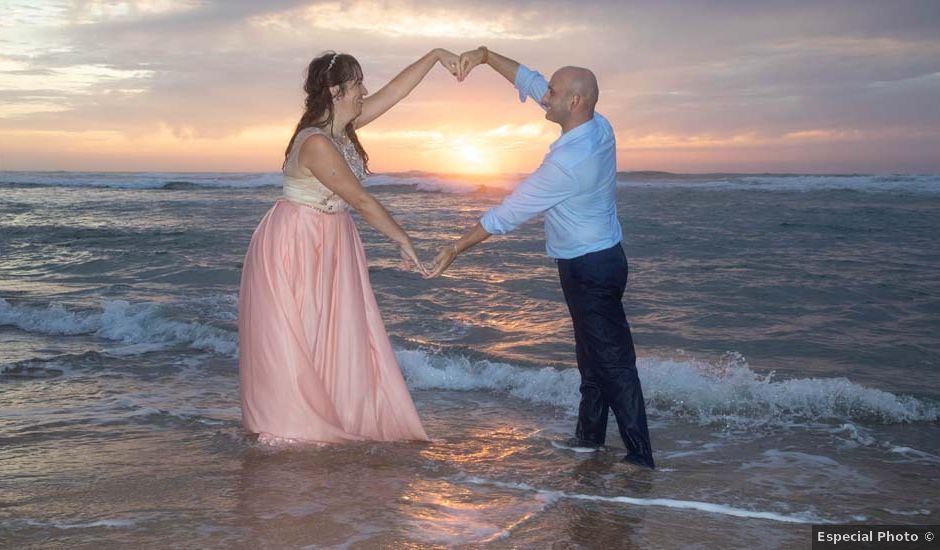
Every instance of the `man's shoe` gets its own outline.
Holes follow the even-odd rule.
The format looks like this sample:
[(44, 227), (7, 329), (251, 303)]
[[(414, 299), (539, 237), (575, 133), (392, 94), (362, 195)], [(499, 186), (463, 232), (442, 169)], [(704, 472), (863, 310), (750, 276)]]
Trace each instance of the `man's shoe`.
[(650, 469), (651, 470), (655, 470), (655, 464), (652, 458), (653, 457), (649, 457), (635, 454), (627, 454), (622, 460), (622, 462), (639, 466)]
[(581, 439), (576, 437), (573, 437), (566, 440), (563, 445), (568, 448), (577, 449), (589, 449), (596, 450), (602, 448), (604, 444), (600, 444)]

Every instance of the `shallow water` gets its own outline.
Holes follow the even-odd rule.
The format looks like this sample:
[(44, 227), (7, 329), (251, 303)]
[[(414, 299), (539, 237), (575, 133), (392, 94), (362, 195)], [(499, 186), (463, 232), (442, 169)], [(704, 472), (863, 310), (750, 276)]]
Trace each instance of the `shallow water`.
[[(18, 545), (381, 547), (574, 545), (587, 547), (808, 546), (810, 522), (940, 523), (934, 491), (940, 472), (940, 279), (940, 249), (934, 237), (940, 227), (940, 178), (625, 175), (618, 197), (631, 273), (625, 304), (636, 339), (659, 471), (645, 472), (618, 462), (623, 452), (612, 420), (607, 451), (576, 454), (556, 444), (571, 434), (578, 397), (571, 330), (553, 263), (544, 256), (539, 223), (490, 241), (459, 259), (445, 277), (430, 282), (399, 270), (394, 248), (361, 222), (373, 285), (404, 371), (433, 444), (364, 444), (276, 451), (255, 446), (241, 436), (238, 412), (236, 310), (240, 264), (253, 227), (279, 194), (268, 175), (1, 173), (0, 229), (0, 540)], [(441, 240), (452, 238), (505, 193), (464, 181), (415, 174), (377, 177), (373, 191), (412, 233), (427, 258)]]

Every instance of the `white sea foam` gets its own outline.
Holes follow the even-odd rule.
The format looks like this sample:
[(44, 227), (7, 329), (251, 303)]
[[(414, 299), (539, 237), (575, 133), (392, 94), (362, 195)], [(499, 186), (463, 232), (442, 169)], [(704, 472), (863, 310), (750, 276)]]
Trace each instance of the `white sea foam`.
[(555, 448), (567, 450), (577, 453), (592, 453), (600, 451), (598, 448), (594, 447), (572, 446), (558, 442), (553, 440), (550, 444)]
[(698, 501), (663, 498), (643, 498), (624, 496), (605, 496), (564, 492), (541, 489), (522, 483), (510, 483), (491, 480), (473, 476), (468, 476), (462, 479), (469, 483), (481, 485), (488, 485), (536, 492), (549, 501), (561, 499), (583, 500), (641, 506), (653, 506), (697, 511), (738, 517), (760, 519), (788, 523), (830, 523), (830, 521), (808, 512), (787, 515), (774, 512), (752, 510), (740, 508), (728, 505)]
[(164, 307), (159, 304), (147, 303), (132, 304), (119, 300), (102, 302), (102, 311), (69, 311), (57, 304), (44, 307), (12, 304), (0, 297), (0, 325), (11, 325), (30, 332), (52, 335), (70, 335), (87, 334), (124, 344), (124, 348), (117, 348), (115, 355), (141, 353), (155, 350), (158, 344), (187, 345), (192, 348), (235, 356), (237, 349), (237, 335), (233, 332), (209, 325), (170, 319), (164, 313)]
[(277, 186), (282, 185), (282, 176), (278, 173), (225, 173), (145, 172), (24, 172), (2, 171), (0, 175), (0, 184), (8, 184), (61, 187), (89, 187), (135, 189), (183, 188), (190, 187), (223, 188), (247, 188)]
[(550, 368), (528, 369), (486, 360), (473, 361), (461, 356), (432, 354), (421, 350), (398, 350), (397, 355), (409, 385), (414, 389), (487, 390), (495, 390), (529, 401), (566, 407), (576, 407), (579, 400), (577, 391), (579, 376), (576, 370), (558, 370)]
[[(730, 355), (723, 361), (715, 364), (689, 359), (640, 358), (638, 368), (646, 399), (651, 413), (668, 417), (679, 417), (703, 424), (762, 425), (789, 425), (810, 420), (836, 419), (884, 423), (933, 422), (940, 419), (940, 409), (937, 404), (862, 386), (843, 378), (805, 378), (776, 381), (772, 375), (762, 376), (751, 370), (739, 356)], [(542, 403), (576, 411), (579, 400), (579, 376), (576, 370), (534, 369), (483, 360), (473, 361), (461, 356), (431, 353), (421, 350), (399, 350), (398, 358), (409, 385), (414, 389), (485, 390), (500, 392), (536, 403)]]
[(58, 521), (29, 519), (13, 520), (7, 523), (13, 526), (23, 525), (22, 526), (38, 527), (46, 529), (59, 529), (63, 530), (76, 529), (111, 528), (111, 529), (128, 528), (134, 527), (141, 523), (152, 519), (155, 514), (133, 518), (111, 519), (103, 519), (91, 521)]
[(0, 297), (0, 325), (12, 325), (29, 332), (60, 335), (72, 335), (89, 333), (97, 330), (100, 324), (97, 318), (86, 313), (66, 311), (62, 306), (54, 304), (44, 308), (31, 306), (13, 306), (6, 300)]
[[(754, 372), (739, 355), (729, 354), (721, 361), (712, 363), (689, 358), (676, 359), (649, 357), (639, 359), (638, 368), (650, 412), (663, 417), (682, 418), (699, 423), (749, 426), (764, 425), (778, 426), (820, 420), (879, 423), (934, 422), (940, 419), (940, 408), (936, 403), (863, 386), (843, 378), (801, 378), (781, 380)], [(129, 355), (154, 351), (162, 345), (179, 345), (234, 357), (237, 353), (237, 333), (207, 324), (172, 319), (167, 312), (167, 306), (151, 303), (132, 304), (121, 300), (102, 302), (102, 311), (71, 311), (55, 304), (44, 307), (12, 304), (0, 297), (0, 325), (12, 325), (27, 331), (52, 335), (87, 334), (122, 344), (108, 354)], [(421, 350), (398, 350), (398, 358), (410, 387), (414, 389), (479, 390), (500, 392), (527, 401), (557, 406), (575, 412), (579, 401), (579, 374), (575, 369), (529, 368), (486, 360), (474, 361), (460, 355), (431, 353)]]
[(364, 183), (366, 187), (399, 186), (409, 186), (418, 191), (463, 194), (477, 192), (483, 187), (481, 183), (454, 178), (438, 177), (427, 175), (417, 175), (375, 174), (366, 179)]
[(908, 458), (918, 461), (934, 464), (940, 464), (940, 456), (906, 446), (891, 446), (890, 452), (903, 455)]
[[(109, 172), (22, 172), (0, 171), (0, 185), (6, 184), (51, 187), (76, 187), (130, 189), (240, 188), (279, 187), (283, 184), (283, 176), (277, 172), (259, 173)], [(373, 174), (364, 181), (365, 187), (408, 186), (418, 191), (462, 194), (476, 192), (486, 188), (504, 189), (514, 187), (521, 178), (516, 174), (482, 180), (473, 177), (447, 176), (423, 173), (409, 172), (409, 173)]]
[(376, 174), (366, 179), (364, 183), (366, 187), (375, 187), (399, 185), (413, 187), (416, 191), (462, 194), (493, 190), (504, 192), (512, 189), (518, 185), (527, 174), (507, 174), (499, 176), (490, 176), (483, 178), (470, 176), (450, 175), (443, 175), (415, 172), (408, 173)]
[(640, 173), (618, 173), (618, 186), (638, 188), (692, 188), (706, 190), (753, 190), (803, 192), (816, 191), (853, 191), (877, 193), (882, 192), (903, 192), (923, 194), (940, 193), (940, 175), (935, 174), (857, 175), (804, 175), (800, 174), (784, 175), (710, 174), (693, 175), (656, 173)]
[(709, 422), (737, 423), (743, 419), (747, 423), (763, 422), (774, 424), (811, 419), (848, 419), (884, 423), (940, 420), (940, 409), (937, 404), (860, 385), (844, 378), (802, 378), (775, 380), (773, 373), (761, 376), (752, 370), (740, 355), (729, 354), (719, 363), (708, 363), (692, 359), (675, 360), (646, 358), (639, 365), (645, 395), (652, 409), (680, 416), (688, 416)]
[(930, 515), (931, 511), (928, 509), (919, 509), (907, 511), (890, 508), (882, 508), (882, 510), (895, 515), (907, 516)]
[(842, 426), (831, 431), (834, 433), (841, 433), (846, 435), (851, 446), (871, 446), (876, 444), (877, 440), (869, 434), (865, 429), (850, 423), (840, 425)]
[[(840, 442), (843, 446), (850, 448), (866, 447), (877, 448), (896, 455), (901, 455), (904, 461), (935, 464), (940, 464), (940, 456), (906, 446), (899, 446), (888, 440), (879, 440), (869, 434), (873, 429), (857, 426), (849, 422), (836, 428), (830, 428), (828, 432), (839, 436)], [(893, 460), (890, 462), (899, 462), (899, 460)]]

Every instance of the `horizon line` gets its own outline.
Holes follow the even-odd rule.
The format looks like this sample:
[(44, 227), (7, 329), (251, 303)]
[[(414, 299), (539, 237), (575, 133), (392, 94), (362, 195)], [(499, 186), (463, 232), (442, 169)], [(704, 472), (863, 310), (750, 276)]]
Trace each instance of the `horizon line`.
[[(644, 170), (617, 170), (616, 175), (677, 176), (839, 176), (843, 177), (862, 176), (929, 176), (940, 175), (940, 172), (900, 172), (896, 171), (876, 172), (815, 171), (811, 172), (774, 172), (770, 171), (754, 172), (725, 171), (677, 172), (648, 169)], [(252, 171), (206, 170), (167, 171), (159, 170), (69, 170), (65, 169), (49, 170), (6, 169), (0, 168), (0, 173), (27, 173), (56, 174), (73, 173), (96, 174), (237, 174), (278, 175), (281, 171)], [(523, 177), (533, 172), (510, 172), (486, 174), (453, 172), (439, 172), (423, 170), (407, 170), (405, 171), (379, 171), (370, 173), (369, 176), (389, 175), (394, 176), (441, 176), (480, 179), (492, 179), (504, 177)]]

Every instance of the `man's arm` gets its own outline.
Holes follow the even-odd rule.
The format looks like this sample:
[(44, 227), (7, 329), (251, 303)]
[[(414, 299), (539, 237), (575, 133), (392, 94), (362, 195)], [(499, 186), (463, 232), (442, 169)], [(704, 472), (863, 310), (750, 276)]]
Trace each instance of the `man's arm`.
[(488, 50), (484, 45), (477, 49), (468, 51), (461, 54), (458, 64), (458, 80), (462, 81), (474, 67), (484, 62), (489, 65), (516, 87), (519, 93), (520, 101), (525, 102), (526, 98), (531, 98), (544, 109), (540, 103), (548, 88), (548, 83), (542, 74), (532, 70), (514, 60)]
[(513, 231), (516, 227), (565, 200), (577, 192), (577, 181), (566, 171), (553, 161), (547, 160), (525, 180), (499, 205), (487, 211), (476, 225), (464, 234), (458, 241), (442, 247), (430, 269), (431, 273), (428, 277), (434, 277), (442, 273), (456, 258), (462, 252), (489, 238), (493, 234), (503, 234)]
[(489, 238), (491, 234), (483, 228), (482, 224), (478, 222), (455, 242), (441, 247), (440, 251), (429, 268), (429, 274), (424, 278), (431, 278), (436, 277), (445, 271), (458, 255), (485, 240)]
[(474, 67), (482, 63), (488, 64), (511, 83), (515, 84), (516, 75), (520, 64), (516, 61), (489, 50), (484, 46), (480, 46), (479, 48), (465, 52), (461, 54), (458, 66), (458, 80), (462, 81), (470, 72)]

